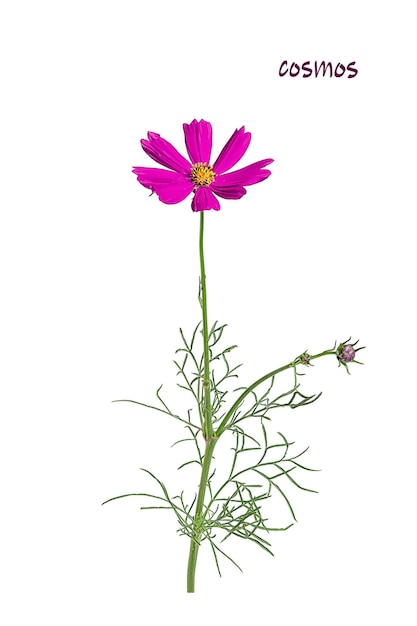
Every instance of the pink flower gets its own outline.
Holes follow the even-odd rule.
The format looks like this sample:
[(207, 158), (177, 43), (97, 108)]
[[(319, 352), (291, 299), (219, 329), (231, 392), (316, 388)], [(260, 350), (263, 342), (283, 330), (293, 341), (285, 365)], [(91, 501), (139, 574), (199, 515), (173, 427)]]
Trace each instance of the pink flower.
[(168, 142), (158, 134), (149, 131), (147, 140), (142, 138), (141, 144), (145, 152), (155, 161), (167, 169), (140, 167), (134, 167), (133, 171), (137, 176), (137, 180), (145, 187), (155, 192), (163, 203), (174, 204), (181, 202), (193, 191), (194, 195), (191, 206), (193, 211), (220, 210), (220, 204), (216, 196), (227, 199), (238, 199), (246, 194), (246, 186), (258, 183), (266, 179), (271, 172), (263, 168), (273, 162), (273, 159), (265, 159), (233, 172), (228, 172), (244, 155), (250, 143), (251, 135), (243, 127), (235, 131), (226, 144), (214, 164), (210, 165), (212, 142), (212, 125), (204, 120), (194, 120), (189, 124), (183, 124), (186, 146), (190, 162), (185, 158)]

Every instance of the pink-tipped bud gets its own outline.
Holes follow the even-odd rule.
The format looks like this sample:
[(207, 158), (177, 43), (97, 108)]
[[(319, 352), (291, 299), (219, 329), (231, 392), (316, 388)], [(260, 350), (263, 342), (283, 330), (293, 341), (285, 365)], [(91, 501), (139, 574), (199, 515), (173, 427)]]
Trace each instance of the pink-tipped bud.
[(300, 357), (300, 359), (301, 363), (305, 365), (309, 365), (310, 363), (310, 359), (311, 359), (310, 355), (306, 352), (304, 352)]
[(344, 345), (341, 350), (340, 355), (340, 359), (346, 363), (351, 362), (354, 360), (356, 354), (355, 351), (351, 345)]

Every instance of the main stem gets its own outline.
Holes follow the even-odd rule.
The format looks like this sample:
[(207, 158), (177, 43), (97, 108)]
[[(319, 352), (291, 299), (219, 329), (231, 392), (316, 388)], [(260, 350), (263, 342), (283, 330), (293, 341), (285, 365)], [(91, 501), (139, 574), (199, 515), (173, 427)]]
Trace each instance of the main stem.
[(200, 212), (200, 229), (199, 244), (201, 292), (201, 297), (200, 299), (202, 311), (203, 332), (204, 354), (204, 367), (203, 390), (203, 434), (206, 440), (209, 440), (213, 436), (212, 415), (212, 410), (210, 398), (210, 368), (209, 345), (209, 335), (207, 309), (207, 295), (205, 269), (204, 254), (204, 212)]
[(195, 512), (189, 555), (187, 575), (187, 592), (195, 592), (195, 573), (198, 553), (202, 536), (202, 524), (204, 520), (204, 502), (213, 452), (218, 438), (213, 434), (212, 411), (210, 392), (210, 364), (208, 318), (207, 313), (207, 297), (204, 254), (204, 212), (200, 212), (200, 221), (199, 251), (200, 261), (200, 284), (201, 288), (200, 297), (202, 312), (204, 356), (204, 367), (202, 408), (203, 426), (203, 433), (206, 443), (206, 447), (202, 466), (202, 470)]
[[(201, 476), (195, 512), (190, 547), (187, 574), (187, 592), (195, 592), (195, 575), (198, 553), (203, 534), (205, 513), (204, 508), (204, 501), (209, 478), (210, 467), (214, 449), (218, 439), (227, 427), (235, 411), (243, 401), (256, 387), (272, 377), (288, 369), (296, 367), (300, 363), (299, 359), (270, 372), (256, 381), (241, 394), (223, 419), (216, 432), (213, 431), (212, 410), (210, 391), (210, 367), (209, 334), (207, 310), (207, 295), (204, 256), (204, 212), (200, 212), (200, 221), (199, 249), (200, 263), (200, 300), (202, 311), (204, 355), (204, 369), (202, 385), (201, 411), (203, 435), (206, 443), (205, 453), (203, 459)], [(334, 350), (328, 350), (310, 357), (310, 361), (325, 355), (337, 354)]]

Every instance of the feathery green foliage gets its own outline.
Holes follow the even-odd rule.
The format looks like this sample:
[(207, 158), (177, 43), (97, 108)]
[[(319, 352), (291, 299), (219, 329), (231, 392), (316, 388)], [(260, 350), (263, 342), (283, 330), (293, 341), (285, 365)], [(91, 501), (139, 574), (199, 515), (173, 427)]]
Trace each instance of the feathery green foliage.
[[(321, 394), (309, 396), (300, 392), (300, 368), (309, 366), (312, 359), (329, 354), (337, 354), (333, 349), (311, 357), (305, 352), (280, 370), (293, 369), (293, 384), (288, 391), (277, 392), (277, 373), (271, 373), (258, 384), (247, 387), (233, 387), (231, 383), (237, 379), (241, 364), (234, 365), (230, 363), (231, 354), (237, 346), (220, 347), (226, 326), (216, 322), (210, 330), (208, 338), (211, 381), (213, 433), (220, 432), (220, 426), (228, 415), (227, 423), (220, 433), (232, 438), (233, 444), (230, 450), (228, 465), (216, 466), (207, 479), (208, 497), (197, 525), (194, 511), (197, 495), (193, 493), (187, 498), (183, 492), (175, 496), (170, 496), (163, 482), (148, 470), (144, 470), (155, 482), (159, 489), (158, 493), (132, 493), (110, 498), (107, 502), (129, 496), (138, 496), (152, 500), (140, 507), (144, 510), (157, 509), (171, 509), (177, 519), (179, 534), (197, 540), (199, 545), (206, 540), (210, 545), (217, 570), (221, 574), (219, 557), (224, 557), (240, 569), (236, 561), (219, 546), (231, 537), (250, 540), (271, 555), (270, 533), (287, 530), (297, 520), (287, 488), (293, 488), (316, 493), (299, 482), (298, 474), (316, 471), (299, 462), (309, 448), (297, 453), (294, 449), (295, 443), (271, 428), (271, 412), (284, 407), (295, 409), (315, 402)], [(192, 419), (193, 408), (189, 408), (185, 417), (172, 411), (161, 395), (161, 386), (156, 393), (158, 404), (154, 405), (132, 400), (119, 400), (115, 402), (131, 402), (167, 415), (181, 422), (186, 431), (186, 436), (176, 441), (173, 446), (186, 444), (187, 458), (177, 469), (192, 465), (203, 466), (204, 457), (203, 416), (203, 394), (204, 356), (201, 352), (201, 324), (199, 322), (188, 339), (180, 328), (181, 346), (176, 352), (177, 358), (174, 362), (179, 379), (178, 386), (189, 393), (199, 418)], [(289, 514), (283, 525), (270, 523), (264, 512), (264, 504), (274, 496), (281, 498)], [(232, 404), (232, 411), (226, 412), (226, 404)]]

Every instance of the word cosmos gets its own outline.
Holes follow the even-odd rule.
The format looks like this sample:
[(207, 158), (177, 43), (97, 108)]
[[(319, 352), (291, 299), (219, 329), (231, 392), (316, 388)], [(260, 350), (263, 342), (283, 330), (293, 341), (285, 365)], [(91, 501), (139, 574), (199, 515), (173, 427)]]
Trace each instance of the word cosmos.
[(303, 78), (307, 78), (312, 76), (316, 78), (322, 76), (334, 77), (338, 78), (344, 76), (347, 71), (347, 78), (353, 78), (358, 74), (358, 70), (355, 66), (356, 62), (349, 62), (346, 66), (341, 63), (333, 64), (330, 62), (325, 62), (323, 61), (319, 63), (316, 61), (313, 63), (309, 61), (304, 62), (300, 65), (294, 62), (290, 63), (285, 59), (281, 64), (279, 70), (279, 76), (282, 77), (286, 75), (293, 77), (301, 76)]

